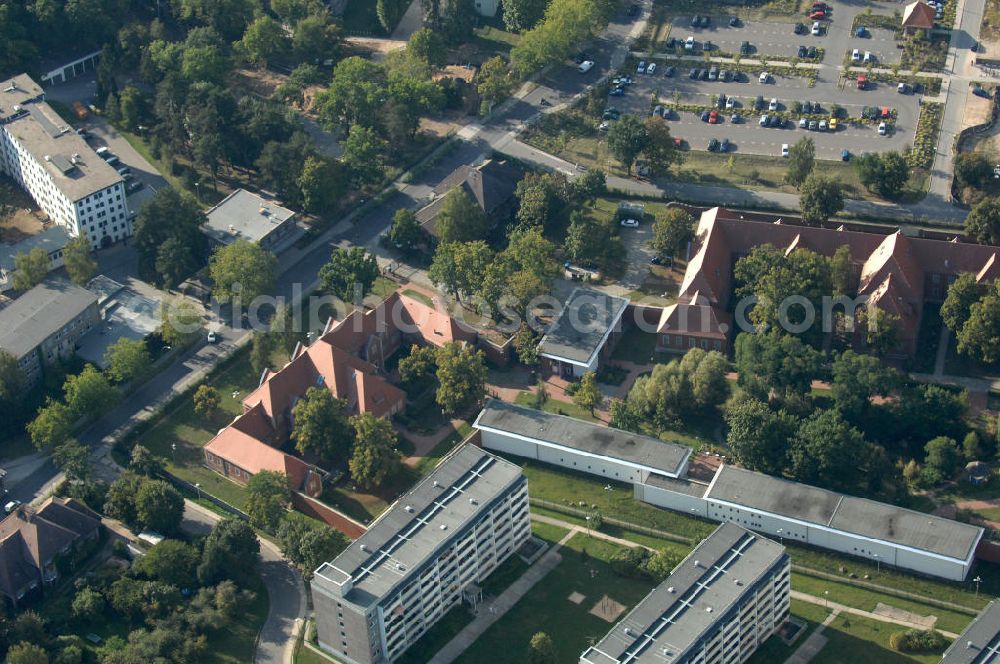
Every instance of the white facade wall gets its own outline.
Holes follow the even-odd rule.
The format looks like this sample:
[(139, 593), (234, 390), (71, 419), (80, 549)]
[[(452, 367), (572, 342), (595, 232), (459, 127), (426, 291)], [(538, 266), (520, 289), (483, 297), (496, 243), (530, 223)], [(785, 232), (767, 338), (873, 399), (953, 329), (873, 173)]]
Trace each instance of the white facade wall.
[[(0, 170), (16, 181), (51, 219), (65, 228), (72, 237), (86, 236), (94, 248), (100, 247), (106, 235), (111, 243), (131, 236), (133, 232), (123, 180), (78, 200), (73, 200), (60, 189), (44, 165), (44, 155), (34, 155), (4, 127), (0, 127)], [(87, 155), (87, 159), (100, 160), (95, 152)]]
[(635, 483), (634, 488), (634, 497), (638, 500), (657, 506), (703, 518), (709, 518), (708, 511), (708, 503), (701, 497), (673, 491), (645, 484)]
[(482, 442), (484, 448), (516, 455), (591, 474), (596, 476), (619, 481), (637, 483), (642, 481), (647, 471), (618, 460), (584, 453), (557, 446), (552, 446), (526, 441), (511, 435), (507, 435), (480, 429)]

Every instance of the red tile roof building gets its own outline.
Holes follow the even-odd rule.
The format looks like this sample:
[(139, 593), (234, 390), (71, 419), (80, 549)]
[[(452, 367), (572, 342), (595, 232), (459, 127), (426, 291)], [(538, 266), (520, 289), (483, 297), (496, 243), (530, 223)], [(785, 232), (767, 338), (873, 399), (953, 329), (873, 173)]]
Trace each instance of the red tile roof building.
[(899, 232), (886, 235), (854, 230), (810, 227), (780, 221), (769, 222), (746, 219), (739, 212), (717, 207), (702, 212), (690, 258), (679, 292), (677, 303), (664, 310), (658, 330), (660, 350), (684, 351), (694, 346), (727, 351), (727, 340), (732, 338), (730, 318), (733, 268), (737, 260), (759, 245), (769, 244), (788, 253), (804, 248), (829, 257), (841, 246), (848, 246), (852, 258), (858, 295), (867, 295), (872, 304), (899, 317), (899, 354), (911, 356), (915, 349), (924, 302), (943, 302), (949, 285), (959, 273), (971, 272), (984, 287), (1000, 276), (1000, 262), (997, 247), (954, 241), (908, 237)]
[(293, 489), (314, 496), (322, 491), (322, 477), (317, 468), (279, 449), (290, 439), (292, 407), (312, 387), (327, 387), (334, 397), (345, 401), (351, 413), (370, 412), (379, 417), (389, 417), (402, 411), (406, 403), (406, 393), (382, 376), (383, 363), (405, 342), (441, 345), (449, 341), (476, 342), (477, 333), (434, 307), (399, 293), (394, 293), (374, 308), (365, 312), (355, 310), (339, 322), (329, 321), (321, 336), (310, 345), (296, 347), (291, 360), (279, 371), (264, 370), (257, 388), (243, 399), (243, 412), (204, 447), (205, 462), (217, 472), (238, 483), (245, 483), (257, 472), (268, 470), (286, 473)]
[(918, 30), (930, 30), (934, 27), (935, 15), (935, 10), (926, 3), (918, 0), (907, 5), (904, 10), (902, 21), (902, 27), (909, 35)]

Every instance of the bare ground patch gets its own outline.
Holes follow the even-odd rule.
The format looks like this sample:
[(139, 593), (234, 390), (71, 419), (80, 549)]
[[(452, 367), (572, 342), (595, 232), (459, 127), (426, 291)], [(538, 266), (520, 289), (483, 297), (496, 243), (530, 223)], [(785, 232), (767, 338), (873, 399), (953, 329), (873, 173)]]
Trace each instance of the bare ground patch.
[(614, 623), (622, 613), (626, 610), (625, 606), (605, 594), (592, 608), (589, 613), (596, 616), (609, 623)]

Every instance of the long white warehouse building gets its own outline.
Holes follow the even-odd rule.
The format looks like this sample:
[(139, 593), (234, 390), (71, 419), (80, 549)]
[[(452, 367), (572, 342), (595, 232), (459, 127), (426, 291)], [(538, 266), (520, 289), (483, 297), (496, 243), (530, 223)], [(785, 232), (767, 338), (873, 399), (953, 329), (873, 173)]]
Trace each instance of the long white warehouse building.
[(686, 478), (691, 448), (491, 399), (475, 422), (485, 448), (547, 462), (603, 477), (632, 483), (635, 497), (647, 503), (718, 522), (731, 522), (767, 535), (868, 559), (884, 564), (951, 580), (964, 580), (971, 569), (984, 528), (875, 501), (850, 496), (722, 464), (708, 484)]

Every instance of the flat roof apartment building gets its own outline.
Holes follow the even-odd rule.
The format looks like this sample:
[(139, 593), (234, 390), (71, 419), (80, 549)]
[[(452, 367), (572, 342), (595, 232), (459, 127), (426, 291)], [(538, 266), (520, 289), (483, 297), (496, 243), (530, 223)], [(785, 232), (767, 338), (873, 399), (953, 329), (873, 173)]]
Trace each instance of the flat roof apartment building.
[(980, 613), (977, 617), (960, 635), (944, 653), (940, 664), (995, 664), (1000, 661), (1000, 600), (993, 599)]
[(746, 661), (776, 630), (788, 615), (790, 604), (790, 559), (783, 546), (733, 524), (723, 524), (690, 553), (673, 571), (669, 577), (648, 595), (600, 641), (581, 655), (580, 664), (738, 664)]
[(478, 586), (500, 564), (517, 551), (530, 536), (530, 525), (527, 481), (519, 467), (467, 443), (443, 461), (431, 474), (404, 495), (334, 560), (318, 567), (311, 585), (319, 645), (350, 664), (378, 664), (394, 661), (455, 605), (464, 599), (475, 601), (481, 592)]
[(28, 192), (42, 210), (73, 237), (85, 235), (94, 248), (106, 246), (132, 235), (133, 229), (122, 176), (93, 150), (44, 100), (44, 91), (29, 76), (23, 74), (0, 83), (0, 171), (13, 179)]

